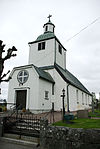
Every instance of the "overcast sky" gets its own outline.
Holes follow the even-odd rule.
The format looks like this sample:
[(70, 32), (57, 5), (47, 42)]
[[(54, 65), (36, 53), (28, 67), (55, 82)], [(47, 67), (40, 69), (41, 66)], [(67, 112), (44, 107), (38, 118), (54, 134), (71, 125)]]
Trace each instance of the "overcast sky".
[[(5, 50), (13, 46), (13, 45), (18, 49), (17, 53), (17, 57), (12, 58), (5, 63), (5, 73), (10, 69), (11, 71), (14, 67), (23, 65), (28, 64), (28, 60), (29, 50), (28, 42), (34, 41), (39, 35), (43, 33), (43, 25), (48, 21), (47, 17), (50, 13), (52, 16), (51, 20), (55, 25), (55, 34), (67, 50), (67, 54), (66, 56), (67, 60), (66, 65), (67, 69), (77, 77), (85, 86), (90, 92), (95, 92), (97, 95), (100, 91), (100, 17), (100, 0), (0, 0), (0, 38), (6, 45)], [(7, 90), (8, 86), (6, 82), (1, 84), (2, 90), (2, 96), (7, 99)], [(79, 32), (79, 34), (70, 40), (69, 39)], [(80, 31), (86, 27), (88, 27), (81, 32)]]

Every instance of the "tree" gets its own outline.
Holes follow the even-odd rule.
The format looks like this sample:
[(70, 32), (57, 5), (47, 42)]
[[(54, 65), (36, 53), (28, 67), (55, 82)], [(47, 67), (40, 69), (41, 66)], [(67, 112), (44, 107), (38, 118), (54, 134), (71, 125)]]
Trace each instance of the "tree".
[(12, 57), (16, 56), (17, 55), (12, 53), (15, 51), (17, 51), (17, 50), (13, 45), (13, 47), (8, 49), (7, 52), (6, 56), (4, 58), (2, 57), (3, 53), (4, 51), (5, 53), (4, 47), (6, 46), (4, 45), (2, 40), (0, 40), (0, 83), (4, 81), (6, 82), (10, 80), (8, 79), (4, 79), (10, 71), (9, 69), (8, 72), (3, 74), (4, 67), (4, 63), (6, 60), (11, 58)]

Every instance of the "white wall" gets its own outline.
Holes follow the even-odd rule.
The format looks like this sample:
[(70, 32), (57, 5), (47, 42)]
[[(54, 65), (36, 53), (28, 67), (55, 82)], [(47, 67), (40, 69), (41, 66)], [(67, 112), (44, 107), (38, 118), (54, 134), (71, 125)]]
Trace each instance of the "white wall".
[(66, 67), (66, 52), (63, 48), (62, 46), (62, 54), (59, 53), (59, 47), (58, 49), (59, 45), (58, 41), (56, 41), (56, 63), (62, 67), (64, 70)]
[[(53, 101), (55, 106), (55, 110), (61, 110), (62, 108), (62, 99), (61, 96), (63, 87), (65, 90), (66, 88), (66, 83), (65, 82), (55, 69), (49, 69), (51, 70), (47, 70), (51, 75), (53, 78), (55, 82), (54, 90), (55, 92), (54, 96), (52, 101)], [(66, 101), (67, 103), (66, 97), (65, 95), (65, 107), (66, 105)]]
[[(92, 108), (88, 105), (90, 105), (92, 101), (92, 97), (84, 92), (70, 85), (69, 86), (69, 106), (70, 104), (69, 109), (71, 111), (75, 111), (85, 109), (89, 109)], [(78, 101), (77, 103), (77, 99), (76, 90), (78, 90)], [(83, 94), (83, 99), (82, 98), (82, 92)], [(82, 101), (83, 100), (84, 100), (84, 102)], [(87, 95), (87, 99), (86, 97)]]
[(55, 41), (54, 43), (55, 39), (51, 39), (49, 40), (45, 40), (46, 44), (45, 42), (45, 49), (43, 50), (39, 50), (38, 52), (38, 43), (36, 43), (30, 44), (29, 59), (29, 64), (34, 64), (34, 65), (39, 67), (46, 66), (54, 65), (54, 60), (55, 46)]
[[(46, 109), (47, 110), (52, 108), (52, 83), (49, 82), (42, 79), (40, 79), (39, 82), (39, 94), (38, 107), (41, 109)], [(46, 91), (50, 92), (48, 94), (49, 97), (47, 101), (47, 99), (45, 99), (45, 91)]]

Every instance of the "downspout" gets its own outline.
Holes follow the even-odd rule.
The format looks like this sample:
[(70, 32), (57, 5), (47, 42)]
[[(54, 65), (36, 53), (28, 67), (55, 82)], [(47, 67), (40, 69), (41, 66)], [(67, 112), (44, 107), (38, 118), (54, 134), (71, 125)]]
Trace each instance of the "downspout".
[(69, 107), (69, 90), (68, 89), (70, 88), (68, 88), (70, 84), (68, 84), (67, 87), (67, 112), (69, 113), (70, 112)]

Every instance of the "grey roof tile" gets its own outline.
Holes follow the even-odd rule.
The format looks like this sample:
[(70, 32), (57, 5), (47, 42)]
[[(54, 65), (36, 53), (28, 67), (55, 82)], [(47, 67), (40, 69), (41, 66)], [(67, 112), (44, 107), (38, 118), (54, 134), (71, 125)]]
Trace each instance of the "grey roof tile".
[(55, 83), (53, 79), (49, 73), (47, 72), (46, 72), (40, 68), (35, 66), (34, 67), (38, 74), (40, 78), (44, 79), (50, 82)]
[(39, 41), (51, 38), (55, 37), (54, 33), (50, 32), (47, 32), (39, 36), (38, 37), (36, 40), (37, 41)]
[(74, 86), (87, 93), (90, 94), (90, 93), (83, 85), (77, 78), (66, 69), (65, 70), (57, 64), (55, 64), (55, 67), (58, 72), (65, 81)]

